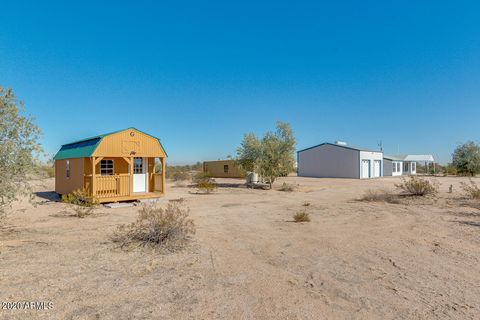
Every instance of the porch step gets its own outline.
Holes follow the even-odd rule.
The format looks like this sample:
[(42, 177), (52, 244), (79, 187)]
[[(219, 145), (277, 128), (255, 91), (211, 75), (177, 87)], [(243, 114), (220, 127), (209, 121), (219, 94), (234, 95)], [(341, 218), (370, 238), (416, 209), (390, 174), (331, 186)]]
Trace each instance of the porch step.
[(162, 201), (163, 200), (165, 199), (155, 198), (148, 198), (146, 199), (138, 199), (137, 202), (142, 203), (158, 203)]
[(118, 208), (131, 207), (135, 206), (135, 204), (131, 202), (119, 202), (115, 203), (107, 203), (103, 205), (104, 207), (109, 208)]

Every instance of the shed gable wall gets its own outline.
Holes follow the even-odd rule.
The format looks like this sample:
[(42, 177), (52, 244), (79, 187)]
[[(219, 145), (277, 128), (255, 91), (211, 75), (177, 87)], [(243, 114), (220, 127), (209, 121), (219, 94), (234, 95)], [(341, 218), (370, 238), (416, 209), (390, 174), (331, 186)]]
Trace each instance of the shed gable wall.
[(166, 157), (165, 153), (157, 139), (134, 129), (128, 129), (123, 131), (109, 135), (103, 138), (93, 155), (94, 156), (126, 157)]

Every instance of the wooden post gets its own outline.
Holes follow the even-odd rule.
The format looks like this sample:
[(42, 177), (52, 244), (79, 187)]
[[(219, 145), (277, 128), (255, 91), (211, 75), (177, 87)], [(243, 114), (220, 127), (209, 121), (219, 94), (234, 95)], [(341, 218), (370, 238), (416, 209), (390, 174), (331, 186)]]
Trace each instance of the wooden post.
[(92, 179), (91, 184), (92, 196), (93, 198), (96, 194), (96, 187), (95, 170), (96, 163), (95, 161), (95, 157), (93, 157), (91, 158), (92, 166)]
[(133, 167), (134, 162), (134, 158), (132, 157), (130, 157), (130, 161), (129, 165), (130, 171), (130, 181), (129, 194), (132, 195), (133, 193), (133, 183), (134, 183), (133, 179), (134, 169), (133, 171), (134, 165)]
[(162, 163), (162, 194), (165, 194), (165, 188), (166, 180), (165, 182), (166, 176), (166, 168), (165, 157), (163, 157), (162, 159), (161, 157)]

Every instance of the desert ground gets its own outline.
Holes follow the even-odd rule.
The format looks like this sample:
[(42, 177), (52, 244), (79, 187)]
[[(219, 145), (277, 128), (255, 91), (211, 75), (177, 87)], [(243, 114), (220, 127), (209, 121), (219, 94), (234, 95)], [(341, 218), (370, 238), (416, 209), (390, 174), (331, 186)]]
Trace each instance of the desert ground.
[[(173, 199), (184, 198), (196, 225), (196, 232), (187, 248), (180, 252), (167, 254), (144, 248), (125, 250), (112, 243), (110, 236), (118, 224), (134, 222), (139, 207), (111, 209), (100, 207), (94, 215), (82, 219), (70, 216), (70, 206), (54, 200), (54, 179), (33, 181), (36, 194), (33, 204), (25, 200), (15, 203), (5, 223), (0, 229), (0, 301), (51, 301), (54, 307), (49, 310), (0, 310), (0, 318), (7, 319), (346, 319), (480, 319), (480, 205), (463, 199), (459, 183), (466, 178), (444, 177), (434, 178), (441, 184), (438, 198), (417, 199), (405, 196), (398, 204), (357, 201), (369, 189), (393, 188), (401, 179), (392, 177), (366, 181), (339, 179), (321, 179), (290, 177), (280, 179), (274, 186), (278, 189), (284, 181), (298, 186), (294, 192), (255, 190), (238, 187), (242, 180), (216, 179), (223, 184), (216, 193), (208, 195), (195, 194), (193, 189), (168, 184), (167, 195), (159, 203), (164, 204)], [(310, 202), (311, 223), (292, 223), (292, 215), (303, 208), (305, 202)], [(447, 192), (453, 184), (453, 193)]]

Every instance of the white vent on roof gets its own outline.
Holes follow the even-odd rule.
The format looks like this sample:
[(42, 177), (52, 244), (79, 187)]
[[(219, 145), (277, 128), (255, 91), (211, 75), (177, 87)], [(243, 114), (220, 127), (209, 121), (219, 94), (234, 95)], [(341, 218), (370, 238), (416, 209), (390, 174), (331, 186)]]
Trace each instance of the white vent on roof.
[(347, 144), (347, 142), (343, 141), (335, 141), (335, 144), (343, 146), (346, 146)]

